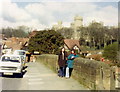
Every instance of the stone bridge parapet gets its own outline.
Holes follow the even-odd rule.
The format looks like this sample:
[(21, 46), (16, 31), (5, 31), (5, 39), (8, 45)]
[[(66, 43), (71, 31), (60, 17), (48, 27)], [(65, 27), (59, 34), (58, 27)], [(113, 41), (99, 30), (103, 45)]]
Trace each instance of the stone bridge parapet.
[[(115, 90), (115, 69), (104, 63), (99, 61), (92, 60), (86, 59), (79, 57), (75, 59), (74, 65), (74, 69), (72, 75), (73, 78), (80, 82), (80, 83), (93, 90)], [(38, 61), (43, 63), (53, 70), (53, 71), (57, 73), (58, 69), (58, 55), (50, 54), (44, 54), (42, 55), (41, 55), (37, 57)]]

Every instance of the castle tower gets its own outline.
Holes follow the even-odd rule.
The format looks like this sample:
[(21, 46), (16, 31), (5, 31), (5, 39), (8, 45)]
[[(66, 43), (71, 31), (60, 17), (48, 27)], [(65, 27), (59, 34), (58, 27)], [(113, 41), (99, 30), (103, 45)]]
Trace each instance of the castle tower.
[(77, 15), (77, 16), (74, 17), (74, 21), (75, 22), (71, 23), (71, 28), (73, 28), (73, 35), (72, 39), (76, 39), (79, 40), (79, 36), (81, 35), (77, 32), (77, 28), (78, 29), (83, 26), (83, 18), (82, 17)]
[(58, 29), (59, 29), (63, 28), (62, 23), (62, 21), (58, 21)]
[(77, 16), (74, 17), (74, 26), (75, 28), (79, 28), (79, 27), (83, 26), (83, 18), (82, 17), (77, 15)]
[(56, 25), (52, 25), (54, 26), (52, 27), (55, 31), (63, 28), (62, 21), (58, 21)]

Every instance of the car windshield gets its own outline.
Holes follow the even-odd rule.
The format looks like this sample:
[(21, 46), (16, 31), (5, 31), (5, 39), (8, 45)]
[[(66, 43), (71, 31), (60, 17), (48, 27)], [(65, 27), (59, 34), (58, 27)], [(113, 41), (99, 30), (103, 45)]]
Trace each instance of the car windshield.
[(21, 51), (15, 51), (14, 54), (19, 55), (25, 55), (25, 52)]
[(19, 52), (19, 55), (25, 55), (25, 52)]
[(19, 62), (20, 58), (19, 57), (11, 56), (3, 56), (2, 58), (2, 62), (18, 62), (19, 64), (20, 60)]

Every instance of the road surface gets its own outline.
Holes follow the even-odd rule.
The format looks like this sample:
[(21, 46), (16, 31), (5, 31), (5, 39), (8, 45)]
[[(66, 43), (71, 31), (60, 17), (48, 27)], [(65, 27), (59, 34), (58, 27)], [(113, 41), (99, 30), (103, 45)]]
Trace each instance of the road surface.
[(8, 76), (0, 77), (1, 80), (2, 78), (2, 90), (89, 90), (80, 84), (75, 80), (71, 78), (70, 79), (62, 78), (58, 77), (56, 73), (55, 73), (47, 67), (41, 63), (37, 62), (31, 62), (27, 64), (29, 66), (26, 69), (27, 72), (24, 74), (23, 78), (15, 78), (12, 76)]

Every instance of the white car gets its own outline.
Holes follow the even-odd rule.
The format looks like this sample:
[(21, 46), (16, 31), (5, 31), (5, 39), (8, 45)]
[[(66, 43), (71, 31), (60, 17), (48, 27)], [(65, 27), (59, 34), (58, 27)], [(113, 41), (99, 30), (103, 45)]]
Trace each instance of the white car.
[(25, 67), (26, 59), (26, 51), (24, 50), (16, 50), (12, 53), (15, 55), (20, 55), (22, 59), (24, 65)]
[(21, 78), (23, 76), (22, 73), (24, 65), (24, 62), (23, 64), (22, 59), (20, 55), (9, 55), (5, 54), (7, 55), (2, 55), (0, 61), (0, 73), (2, 73), (2, 75), (11, 75), (16, 74), (20, 76)]

